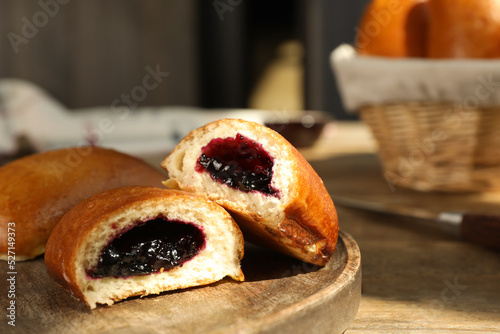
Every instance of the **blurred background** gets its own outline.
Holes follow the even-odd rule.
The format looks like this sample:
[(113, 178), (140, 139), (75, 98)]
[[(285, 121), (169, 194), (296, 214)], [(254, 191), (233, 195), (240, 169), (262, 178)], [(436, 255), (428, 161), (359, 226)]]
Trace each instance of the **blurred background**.
[(0, 30), (4, 36), (0, 50), (0, 78), (21, 78), (38, 85), (70, 109), (109, 105), (139, 84), (150, 71), (169, 74), (158, 86), (135, 99), (139, 106), (181, 105), (208, 108), (244, 108), (278, 110), (324, 110), (339, 120), (356, 118), (343, 110), (329, 63), (329, 55), (335, 47), (342, 43), (351, 43), (354, 39), (356, 25), (367, 0), (335, 1), (278, 0), (274, 1), (214, 0), (150, 0), (146, 1), (132, 0), (83, 0), (0, 0)]

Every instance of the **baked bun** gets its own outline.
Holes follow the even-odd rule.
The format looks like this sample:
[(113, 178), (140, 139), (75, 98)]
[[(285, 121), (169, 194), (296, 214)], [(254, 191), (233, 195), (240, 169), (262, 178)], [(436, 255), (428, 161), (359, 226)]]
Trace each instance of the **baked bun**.
[(164, 183), (167, 187), (180, 189), (204, 195), (230, 211), (242, 230), (246, 240), (266, 246), (305, 261), (318, 265), (325, 265), (335, 249), (338, 235), (338, 223), (335, 207), (321, 179), (299, 152), (278, 133), (257, 123), (234, 119), (225, 119), (210, 123), (188, 134), (162, 163), (162, 167), (169, 172), (169, 179)]
[(430, 58), (500, 58), (500, 1), (494, 0), (429, 0), (430, 20), (430, 29), (428, 49)]
[(115, 302), (133, 296), (155, 294), (165, 291), (208, 284), (229, 276), (238, 281), (245, 280), (240, 268), (244, 244), (241, 232), (231, 216), (221, 207), (203, 197), (179, 191), (149, 187), (123, 187), (98, 194), (79, 203), (64, 216), (54, 229), (47, 243), (45, 261), (49, 275), (81, 301), (86, 302), (92, 310), (98, 304), (111, 305)]
[[(0, 259), (7, 260), (9, 248), (15, 251), (15, 260), (20, 261), (30, 259), (43, 254), (46, 242), (53, 228), (64, 214), (73, 206), (85, 198), (105, 190), (128, 185), (141, 185), (162, 186), (161, 182), (166, 178), (161, 171), (136, 158), (112, 150), (95, 147), (75, 147), (31, 155), (12, 162), (0, 167)], [(8, 243), (7, 233), (9, 227), (15, 230), (15, 245)]]
[(367, 6), (363, 13), (356, 32), (356, 46), (359, 54), (392, 57), (425, 57), (427, 52), (428, 15), (427, 0), (405, 0), (401, 1), (387, 0), (372, 0)]

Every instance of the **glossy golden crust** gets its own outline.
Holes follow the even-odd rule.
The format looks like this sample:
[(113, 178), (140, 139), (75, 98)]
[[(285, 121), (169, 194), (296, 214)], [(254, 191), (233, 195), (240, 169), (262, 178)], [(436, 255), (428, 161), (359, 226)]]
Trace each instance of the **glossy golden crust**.
[(241, 210), (237, 203), (229, 201), (220, 201), (221, 205), (225, 206), (233, 215), (243, 231), (247, 240), (297, 258), (316, 265), (324, 265), (328, 262), (336, 247), (339, 227), (337, 213), (333, 203), (321, 179), (310, 165), (295, 148), (291, 148), (293, 154), (289, 157), (295, 160), (294, 167), (292, 171), (296, 176), (296, 183), (293, 188), (292, 196), (284, 208), (284, 219), (280, 222), (276, 221), (274, 229), (264, 225), (260, 216)]
[(366, 55), (392, 57), (425, 57), (427, 53), (428, 20), (429, 20), (427, 0), (408, 0), (404, 1), (386, 0), (372, 0), (366, 7), (357, 28), (356, 45), (359, 54)]
[[(323, 240), (326, 242), (323, 247), (318, 250), (317, 258), (313, 258), (312, 262), (316, 264), (324, 265), (333, 253), (336, 246), (339, 230), (337, 213), (332, 200), (322, 180), (310, 165), (296, 149), (293, 149), (294, 153), (294, 157), (297, 162), (297, 185), (294, 189), (295, 195), (290, 203), (285, 209), (286, 220), (281, 225), (287, 226), (291, 222), (296, 222), (307, 231), (311, 232), (312, 236), (318, 239), (317, 241)], [(293, 233), (293, 223), (290, 229)], [(287, 228), (283, 227), (286, 233)]]
[[(268, 128), (256, 123), (233, 119), (223, 119), (206, 125), (188, 134), (162, 163), (163, 167), (169, 172), (169, 180), (163, 182), (166, 186), (199, 193), (215, 201), (230, 211), (244, 233), (246, 239), (253, 242), (295, 257), (304, 261), (318, 265), (325, 265), (335, 250), (338, 236), (338, 218), (333, 202), (321, 179), (310, 165), (296, 149), (278, 133)], [(214, 193), (201, 192), (197, 186), (184, 183), (175, 173), (171, 173), (176, 164), (180, 166), (180, 161), (176, 161), (178, 152), (193, 146), (197, 139), (223, 126), (227, 126), (234, 129), (234, 133), (227, 133), (227, 136), (234, 136), (241, 128), (248, 129), (254, 132), (254, 137), (266, 148), (264, 141), (268, 143), (275, 143), (280, 153), (279, 159), (287, 159), (287, 169), (283, 171), (291, 179), (291, 183), (287, 189), (279, 189), (288, 193), (287, 201), (279, 204), (283, 219), (279, 221), (270, 221), (268, 217), (260, 215), (247, 209), (232, 197), (226, 198)], [(201, 154), (201, 147), (197, 147), (196, 156)], [(275, 174), (272, 178), (285, 176)], [(192, 170), (184, 173), (196, 173)], [(279, 157), (273, 156), (275, 160)]]
[[(232, 222), (232, 235), (236, 244), (238, 261), (244, 256), (244, 241), (240, 230), (228, 214), (217, 204), (208, 200), (204, 197), (182, 191), (140, 186), (133, 187), (121, 187), (97, 194), (81, 202), (72, 208), (68, 213), (64, 215), (60, 222), (54, 229), (48, 241), (45, 256), (45, 262), (49, 275), (79, 300), (86, 302), (93, 308), (87, 297), (83, 292), (82, 281), (87, 278), (79, 277), (81, 261), (85, 244), (97, 242), (95, 238), (96, 230), (112, 224), (116, 213), (136, 211), (145, 206), (160, 208), (164, 205), (176, 205), (183, 201), (191, 203), (205, 212), (216, 212), (228, 221)], [(167, 288), (159, 286), (152, 290), (123, 291), (123, 294), (115, 298), (116, 301), (137, 295), (145, 295), (170, 290), (191, 287), (180, 280), (176, 286)], [(244, 281), (244, 276), (240, 269), (232, 277), (237, 280)], [(195, 285), (212, 284), (212, 280), (202, 279), (196, 281)], [(116, 280), (124, 280), (120, 278)]]
[(500, 58), (500, 3), (495, 0), (429, 0), (430, 20), (430, 30), (428, 44), (429, 58)]
[(487, 59), (500, 57), (500, 18), (497, 14), (500, 10), (500, 3), (495, 0), (409, 0), (405, 1), (383, 0), (373, 0), (367, 5), (357, 28), (356, 45), (359, 54), (364, 55), (392, 57), (425, 57), (438, 59), (469, 58)]
[(44, 252), (46, 242), (53, 228), (64, 214), (73, 206), (82, 200), (101, 191), (128, 185), (142, 185), (161, 186), (161, 180), (165, 178), (160, 171), (138, 159), (112, 150), (95, 147), (78, 147), (51, 151), (25, 157), (0, 167), (0, 258), (7, 259), (8, 248), (6, 235), (8, 222), (15, 223), (16, 234), (15, 247), (16, 260), (24, 260), (36, 257)]

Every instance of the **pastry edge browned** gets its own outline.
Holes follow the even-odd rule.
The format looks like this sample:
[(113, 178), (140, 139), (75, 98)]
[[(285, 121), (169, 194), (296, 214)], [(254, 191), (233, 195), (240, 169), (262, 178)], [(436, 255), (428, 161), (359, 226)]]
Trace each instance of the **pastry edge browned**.
[[(220, 206), (213, 202), (207, 201), (205, 197), (177, 190), (143, 186), (128, 186), (114, 189), (100, 193), (83, 201), (71, 209), (61, 220), (61, 224), (54, 229), (48, 241), (45, 256), (45, 262), (48, 274), (63, 288), (71, 294), (74, 298), (87, 304), (92, 309), (97, 306), (89, 302), (78, 283), (78, 271), (76, 267), (79, 254), (77, 250), (81, 250), (82, 244), (89, 236), (93, 230), (101, 221), (109, 218), (117, 210), (125, 208), (131, 208), (139, 203), (152, 200), (161, 201), (166, 201), (171, 197), (181, 197), (191, 200), (198, 196), (214, 210), (223, 210)], [(209, 284), (216, 281), (209, 279), (197, 279), (195, 283), (185, 284), (181, 281), (178, 285), (160, 286), (156, 289), (145, 291), (138, 291), (134, 293), (124, 293), (112, 299), (116, 302), (135, 296), (142, 296), (154, 294), (201, 285)], [(130, 189), (137, 192), (129, 195), (121, 201), (113, 201), (113, 203), (106, 203), (100, 199), (115, 193), (125, 192)], [(235, 235), (238, 249), (237, 257), (241, 260), (244, 255), (244, 241), (241, 231)], [(240, 268), (234, 275), (226, 275), (237, 281), (244, 281), (244, 275)], [(99, 210), (88, 210), (87, 203), (92, 201), (99, 202)], [(236, 231), (240, 231), (238, 226), (234, 224)], [(68, 224), (67, 221), (79, 222)]]
[(148, 185), (161, 187), (165, 176), (160, 170), (135, 157), (110, 149), (98, 147), (72, 147), (39, 153), (16, 160), (0, 168), (0, 176), (6, 183), (1, 187), (0, 202), (0, 259), (8, 260), (7, 227), (9, 223), (13, 223), (16, 232), (15, 239), (15, 261), (22, 261), (35, 258), (44, 253), (45, 249), (45, 244), (52, 230), (64, 213), (81, 200), (101, 191), (122, 186), (135, 185)]
[[(337, 213), (333, 202), (321, 178), (295, 147), (275, 131), (265, 127), (265, 133), (281, 143), (286, 156), (293, 158), (296, 182), (293, 192), (284, 210), (285, 218), (280, 222), (274, 222), (274, 227), (264, 223), (266, 217), (260, 217), (254, 213), (245, 210), (234, 202), (217, 198), (208, 193), (199, 193), (195, 188), (187, 185), (179, 184), (178, 180), (169, 178), (162, 183), (167, 187), (201, 194), (218, 203), (230, 212), (243, 230), (246, 240), (283, 253), (313, 264), (323, 266), (328, 262), (336, 247), (339, 227)], [(197, 131), (210, 132), (210, 126), (215, 126), (219, 122), (243, 122), (253, 124), (253, 127), (264, 127), (257, 123), (240, 120), (223, 119), (208, 124), (188, 134), (181, 142), (185, 141), (189, 142), (195, 138)], [(161, 165), (168, 172), (168, 159), (175, 152), (177, 146), (172, 153), (164, 159)]]

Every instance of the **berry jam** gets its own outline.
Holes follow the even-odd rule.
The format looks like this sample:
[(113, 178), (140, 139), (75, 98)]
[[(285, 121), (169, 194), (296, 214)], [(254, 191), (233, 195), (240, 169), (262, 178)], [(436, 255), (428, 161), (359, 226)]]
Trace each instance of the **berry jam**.
[(97, 266), (87, 272), (89, 276), (94, 278), (111, 277), (126, 277), (134, 275), (143, 275), (167, 270), (180, 265), (197, 255), (205, 245), (205, 237), (202, 231), (194, 225), (180, 221), (157, 218), (139, 224), (115, 238), (108, 244), (102, 252)]
[(279, 198), (280, 196), (279, 191), (271, 186), (271, 182), (273, 175), (273, 159), (264, 149), (261, 144), (254, 141), (239, 134), (234, 138), (220, 138), (212, 139), (207, 145), (202, 148), (202, 153), (198, 159), (195, 169), (198, 173), (205, 171), (209, 172), (213, 180), (244, 192), (250, 192), (255, 191)]

